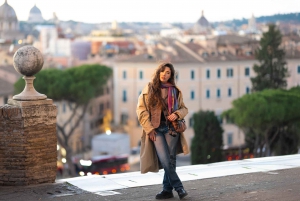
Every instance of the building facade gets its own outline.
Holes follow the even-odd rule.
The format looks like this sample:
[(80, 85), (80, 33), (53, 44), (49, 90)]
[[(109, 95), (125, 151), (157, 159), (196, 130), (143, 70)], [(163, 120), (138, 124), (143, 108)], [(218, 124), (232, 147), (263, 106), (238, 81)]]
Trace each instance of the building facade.
[[(184, 102), (189, 110), (189, 114), (185, 117), (188, 127), (185, 134), (190, 145), (194, 135), (192, 118), (193, 114), (201, 110), (212, 110), (218, 116), (224, 130), (223, 137), (223, 141), (224, 149), (241, 146), (245, 144), (245, 135), (237, 126), (221, 118), (221, 113), (232, 107), (232, 101), (246, 94), (251, 93), (252, 86), (250, 78), (255, 76), (252, 66), (257, 62), (247, 48), (243, 51), (240, 46), (235, 45), (228, 47), (216, 47), (217, 51), (212, 55), (212, 52), (207, 52), (212, 56), (203, 55), (203, 51), (192, 51), (203, 58), (202, 62), (196, 59), (194, 54), (194, 59), (190, 58), (185, 61), (172, 62), (177, 73), (176, 78), (177, 84), (182, 91)], [(114, 117), (116, 125), (126, 125), (128, 128), (128, 132), (131, 138), (131, 148), (139, 145), (142, 129), (137, 119), (136, 113), (136, 109), (138, 97), (142, 90), (151, 80), (158, 63), (156, 60), (150, 61), (147, 59), (136, 61), (128, 59), (123, 61), (118, 61), (113, 64), (114, 76)], [(291, 76), (287, 78), (288, 88), (298, 86), (300, 81), (300, 59), (287, 59), (288, 67)], [(173, 46), (176, 51), (176, 57), (184, 56), (178, 48), (183, 48)], [(192, 52), (185, 49), (187, 54)], [(189, 58), (186, 54), (184, 58)], [(235, 49), (230, 52), (234, 46)]]

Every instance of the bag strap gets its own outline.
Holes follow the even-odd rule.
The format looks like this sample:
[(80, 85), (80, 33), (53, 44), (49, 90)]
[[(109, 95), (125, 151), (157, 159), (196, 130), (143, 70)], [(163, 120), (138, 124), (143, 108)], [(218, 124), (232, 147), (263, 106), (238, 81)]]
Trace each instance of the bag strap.
[(160, 100), (164, 107), (167, 111), (169, 115), (171, 115), (169, 111), (167, 106), (166, 105), (166, 104), (162, 98), (161, 96), (160, 99)]

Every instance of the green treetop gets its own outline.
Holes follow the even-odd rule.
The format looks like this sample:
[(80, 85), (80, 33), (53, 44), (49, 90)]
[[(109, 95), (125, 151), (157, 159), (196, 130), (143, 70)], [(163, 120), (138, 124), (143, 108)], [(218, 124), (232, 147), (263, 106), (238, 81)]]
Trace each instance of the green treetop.
[(253, 91), (261, 91), (265, 89), (272, 89), (285, 88), (287, 85), (286, 79), (288, 76), (288, 71), (286, 67), (285, 54), (284, 50), (280, 48), (281, 43), (282, 39), (282, 35), (275, 25), (271, 24), (269, 28), (268, 32), (264, 33), (260, 41), (260, 47), (255, 53), (255, 57), (259, 62), (259, 64), (255, 64), (253, 67), (257, 77), (251, 78), (251, 80), (253, 87)]
[(192, 164), (204, 164), (209, 163), (218, 162), (222, 160), (222, 153), (223, 137), (222, 139), (223, 130), (217, 117), (213, 111), (199, 111), (193, 115), (194, 126), (193, 126), (195, 135), (192, 140), (191, 151), (191, 160)]

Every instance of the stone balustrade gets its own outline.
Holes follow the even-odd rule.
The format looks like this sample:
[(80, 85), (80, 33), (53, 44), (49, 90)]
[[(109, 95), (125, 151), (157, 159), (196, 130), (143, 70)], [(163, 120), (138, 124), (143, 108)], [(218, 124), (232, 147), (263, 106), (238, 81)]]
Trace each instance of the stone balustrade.
[[(25, 185), (55, 182), (57, 166), (57, 147), (56, 124), (57, 109), (52, 100), (47, 99), (45, 95), (37, 93), (37, 92), (30, 87), (27, 87), (30, 91), (25, 90), (14, 99), (9, 99), (8, 104), (0, 107), (0, 185)], [(18, 64), (21, 69), (23, 62), (27, 62), (26, 67), (28, 72), (35, 67), (34, 56), (41, 53), (37, 50), (30, 46), (26, 46), (17, 51), (15, 55), (18, 53), (22, 56), (22, 60), (20, 58), (14, 57), (16, 61), (22, 61)], [(35, 79), (31, 74), (29, 79)], [(33, 63), (28, 64), (28, 60)], [(42, 58), (40, 54), (38, 59)], [(42, 65), (41, 61), (38, 65)], [(26, 81), (26, 74), (24, 78)]]

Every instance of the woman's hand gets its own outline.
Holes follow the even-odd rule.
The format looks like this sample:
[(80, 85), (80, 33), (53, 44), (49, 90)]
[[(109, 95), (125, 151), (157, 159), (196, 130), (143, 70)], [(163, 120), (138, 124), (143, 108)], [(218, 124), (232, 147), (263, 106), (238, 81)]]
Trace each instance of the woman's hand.
[(170, 121), (176, 121), (174, 120), (178, 119), (178, 115), (174, 113), (173, 113), (166, 118)]
[(156, 141), (156, 137), (157, 133), (154, 131), (156, 130), (152, 130), (148, 135), (151, 141), (152, 139), (153, 142)]

